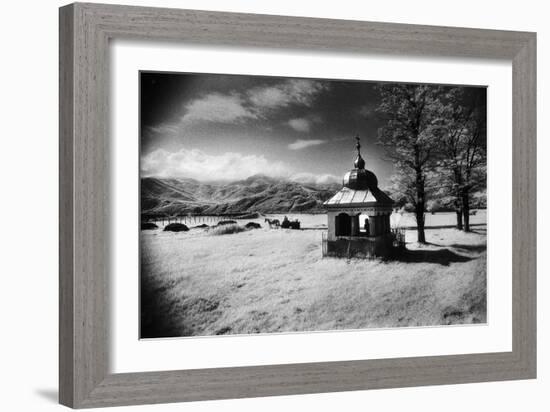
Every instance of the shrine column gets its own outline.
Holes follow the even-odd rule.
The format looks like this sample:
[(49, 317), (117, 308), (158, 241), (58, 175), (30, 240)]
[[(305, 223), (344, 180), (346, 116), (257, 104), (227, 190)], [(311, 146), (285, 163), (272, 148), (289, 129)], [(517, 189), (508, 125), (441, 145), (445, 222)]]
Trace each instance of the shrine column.
[(352, 215), (351, 218), (351, 236), (359, 236), (360, 232), (359, 223), (359, 215)]
[(369, 215), (369, 236), (376, 236), (377, 232), (377, 216), (373, 215)]

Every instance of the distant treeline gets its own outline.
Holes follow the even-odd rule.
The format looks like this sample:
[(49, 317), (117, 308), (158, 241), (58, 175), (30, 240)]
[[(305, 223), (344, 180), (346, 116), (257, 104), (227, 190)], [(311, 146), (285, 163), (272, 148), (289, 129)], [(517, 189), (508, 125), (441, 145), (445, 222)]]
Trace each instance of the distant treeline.
[(261, 217), (260, 213), (254, 212), (255, 213), (237, 214), (219, 214), (215, 215), (189, 214), (180, 214), (170, 215), (162, 213), (145, 213), (141, 214), (141, 221), (168, 219), (177, 219), (194, 218), (208, 216), (214, 216), (220, 218), (245, 219), (256, 219)]

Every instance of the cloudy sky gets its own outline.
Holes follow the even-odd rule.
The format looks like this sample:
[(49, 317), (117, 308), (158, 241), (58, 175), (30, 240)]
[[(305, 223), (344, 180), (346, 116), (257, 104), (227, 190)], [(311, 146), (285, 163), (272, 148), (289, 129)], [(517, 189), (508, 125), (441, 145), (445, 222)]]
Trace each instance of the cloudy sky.
[(383, 159), (383, 149), (375, 144), (377, 129), (382, 125), (374, 110), (378, 105), (380, 99), (375, 88), (376, 83), (271, 77), (204, 74), (182, 74), (141, 72), (141, 176), (186, 177), (201, 180), (238, 180), (260, 173), (271, 176), (318, 182), (338, 181), (352, 166), (355, 155), (355, 135), (361, 136), (362, 152), (367, 168), (376, 173), (382, 185), (388, 182), (393, 165)]

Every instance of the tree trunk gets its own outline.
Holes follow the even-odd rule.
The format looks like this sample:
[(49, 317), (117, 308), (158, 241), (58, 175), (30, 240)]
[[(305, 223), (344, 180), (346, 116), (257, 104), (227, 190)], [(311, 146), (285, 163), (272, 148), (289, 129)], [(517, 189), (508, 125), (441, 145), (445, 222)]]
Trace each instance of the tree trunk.
[(425, 237), (424, 222), (424, 212), (417, 208), (416, 212), (417, 232), (417, 241), (420, 243), (426, 243)]
[(417, 200), (416, 203), (415, 211), (417, 226), (417, 241), (420, 243), (426, 243), (425, 236), (424, 223), (425, 197), (425, 193), (424, 182), (421, 170), (417, 170), (416, 175)]
[(463, 230), (463, 222), (462, 215), (463, 217), (462, 197), (462, 193), (461, 189), (462, 185), (462, 178), (460, 170), (456, 165), (453, 170), (454, 174), (454, 184), (456, 185), (454, 189), (455, 201), (454, 200), (457, 222), (457, 230)]
[(458, 208), (456, 210), (457, 225), (456, 226), (458, 230), (463, 230), (463, 222), (462, 217), (463, 213), (462, 209)]
[(462, 195), (461, 191), (457, 190), (456, 190), (455, 209), (456, 216), (457, 222), (456, 226), (458, 230), (463, 230), (463, 214), (462, 199)]
[(462, 206), (464, 221), (464, 231), (466, 232), (470, 232), (470, 226), (469, 215), (470, 211), (469, 202), (469, 193), (468, 189), (464, 189), (462, 193)]

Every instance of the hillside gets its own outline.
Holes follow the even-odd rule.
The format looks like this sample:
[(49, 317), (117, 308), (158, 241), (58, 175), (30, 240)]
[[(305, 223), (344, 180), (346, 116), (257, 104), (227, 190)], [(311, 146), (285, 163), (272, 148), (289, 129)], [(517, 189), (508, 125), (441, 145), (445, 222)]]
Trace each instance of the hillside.
[(191, 179), (169, 179), (148, 177), (141, 179), (141, 203), (142, 213), (149, 214), (161, 214), (174, 215), (191, 213), (196, 214), (235, 214), (252, 212), (271, 213), (300, 212), (320, 212), (322, 203), (329, 198), (340, 188), (340, 184), (305, 184), (282, 179), (276, 179), (261, 175), (256, 175), (246, 179), (232, 182), (210, 182), (206, 183)]

